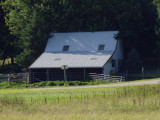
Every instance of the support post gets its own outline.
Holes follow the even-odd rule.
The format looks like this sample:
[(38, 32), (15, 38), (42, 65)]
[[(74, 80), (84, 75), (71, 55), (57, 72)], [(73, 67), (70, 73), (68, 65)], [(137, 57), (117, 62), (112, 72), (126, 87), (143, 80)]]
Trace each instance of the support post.
[(47, 69), (47, 76), (46, 74), (47, 79), (45, 80), (49, 81), (49, 69)]
[(10, 85), (11, 74), (8, 74), (8, 85)]
[(34, 74), (34, 72), (32, 72), (33, 77), (32, 82), (33, 84), (34, 82), (34, 77), (35, 79)]
[(144, 79), (144, 67), (142, 67), (142, 79)]
[(66, 69), (64, 66), (64, 81), (67, 82), (67, 78)]
[(28, 83), (32, 83), (32, 74), (31, 76), (32, 73), (30, 69), (29, 71), (29, 79)]
[(68, 66), (67, 65), (63, 65), (62, 64), (61, 69), (64, 70), (64, 81), (67, 82), (67, 76), (66, 71), (68, 68)]
[(84, 67), (84, 82), (86, 79), (86, 71)]

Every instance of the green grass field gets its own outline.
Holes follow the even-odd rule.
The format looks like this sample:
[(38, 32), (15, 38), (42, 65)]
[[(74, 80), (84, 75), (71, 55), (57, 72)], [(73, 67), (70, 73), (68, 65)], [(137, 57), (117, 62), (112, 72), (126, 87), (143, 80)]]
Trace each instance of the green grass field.
[(58, 89), (54, 90), (38, 89), (0, 89), (0, 120), (59, 120), (116, 120), (160, 120), (160, 84), (157, 85), (137, 86), (128, 87), (130, 86), (124, 87), (100, 88), (70, 89)]

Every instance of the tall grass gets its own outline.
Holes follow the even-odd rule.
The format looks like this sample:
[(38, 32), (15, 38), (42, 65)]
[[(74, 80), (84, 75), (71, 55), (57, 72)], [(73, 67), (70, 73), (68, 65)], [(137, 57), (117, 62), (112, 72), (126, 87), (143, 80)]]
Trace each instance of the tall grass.
[[(146, 86), (127, 87), (109, 88), (99, 88), (77, 89), (55, 90), (28, 90), (24, 89), (20, 90), (4, 90), (0, 91), (0, 119), (5, 119), (6, 120), (13, 119), (11, 120), (18, 119), (24, 120), (31, 119), (37, 119), (41, 120), (45, 119), (49, 120), (53, 119), (58, 120), (82, 120), (80, 119), (88, 120), (92, 119), (101, 120), (107, 119), (112, 120), (120, 120), (124, 119), (131, 120), (136, 120), (138, 119), (143, 120), (147, 119), (152, 120), (159, 120), (160, 118), (159, 111), (160, 113), (160, 85), (148, 85)], [(7, 116), (8, 113), (11, 116)]]

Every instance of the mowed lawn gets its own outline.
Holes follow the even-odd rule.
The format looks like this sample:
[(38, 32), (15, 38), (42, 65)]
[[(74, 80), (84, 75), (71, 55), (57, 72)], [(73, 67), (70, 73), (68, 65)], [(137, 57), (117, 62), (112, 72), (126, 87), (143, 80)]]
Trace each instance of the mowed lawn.
[(58, 89), (54, 90), (50, 89), (44, 89), (39, 90), (35, 89), (0, 89), (0, 120), (160, 120), (160, 84), (157, 85), (133, 86), (121, 87), (99, 88), (92, 88), (70, 89)]

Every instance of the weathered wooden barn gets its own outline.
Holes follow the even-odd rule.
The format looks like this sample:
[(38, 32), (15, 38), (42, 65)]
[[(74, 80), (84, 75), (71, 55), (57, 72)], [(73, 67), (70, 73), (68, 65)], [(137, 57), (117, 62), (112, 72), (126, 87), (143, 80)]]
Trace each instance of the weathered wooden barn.
[(67, 73), (67, 80), (89, 80), (89, 73), (109, 74), (111, 72), (118, 72), (123, 59), (123, 55), (121, 41), (115, 39), (115, 37), (118, 32), (116, 31), (104, 31), (100, 32), (82, 32), (60, 33), (52, 33), (52, 37), (50, 38), (49, 39), (44, 52), (40, 56), (29, 68), (30, 72), (30, 82), (46, 81), (63, 80), (64, 80), (64, 72), (61, 68), (62, 65), (66, 65), (68, 66)]

